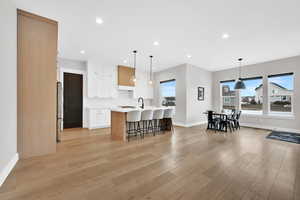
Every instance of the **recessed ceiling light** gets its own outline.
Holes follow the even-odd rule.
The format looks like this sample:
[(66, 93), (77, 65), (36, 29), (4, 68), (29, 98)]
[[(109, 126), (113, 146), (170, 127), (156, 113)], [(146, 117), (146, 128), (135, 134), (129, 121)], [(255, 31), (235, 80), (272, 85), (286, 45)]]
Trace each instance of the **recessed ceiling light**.
[(222, 36), (223, 39), (228, 39), (230, 37), (228, 33), (223, 33)]
[(155, 46), (159, 46), (159, 42), (158, 41), (154, 41), (153, 44)]
[(85, 54), (85, 51), (83, 50), (80, 51), (81, 54)]
[(99, 24), (103, 24), (103, 19), (99, 17), (96, 18), (96, 23)]
[(189, 54), (188, 53), (187, 58), (191, 58), (193, 56)]
[(128, 61), (127, 60), (123, 60), (123, 63), (127, 63)]

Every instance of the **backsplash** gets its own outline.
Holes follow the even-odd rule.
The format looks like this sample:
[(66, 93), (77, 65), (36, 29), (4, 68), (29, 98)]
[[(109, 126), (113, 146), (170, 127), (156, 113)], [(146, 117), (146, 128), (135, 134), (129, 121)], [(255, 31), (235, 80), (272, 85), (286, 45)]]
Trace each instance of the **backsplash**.
[[(133, 97), (132, 91), (128, 91), (118, 90), (117, 95), (119, 96), (115, 98), (102, 99), (96, 98), (91, 98), (85, 97), (85, 105), (86, 107), (97, 108), (108, 107), (128, 105), (137, 106), (138, 104), (137, 99), (133, 99), (132, 95)], [(152, 102), (150, 101), (152, 100), (143, 100), (146, 102), (144, 102), (146, 106), (150, 106)]]

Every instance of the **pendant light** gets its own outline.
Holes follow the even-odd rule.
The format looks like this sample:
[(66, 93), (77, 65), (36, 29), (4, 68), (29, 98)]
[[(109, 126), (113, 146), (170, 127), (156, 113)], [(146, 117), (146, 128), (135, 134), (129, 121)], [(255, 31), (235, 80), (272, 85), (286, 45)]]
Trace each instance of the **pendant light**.
[(137, 50), (135, 50), (133, 51), (134, 57), (134, 74), (132, 78), (133, 82), (136, 82), (137, 81), (136, 76), (136, 58)]
[(150, 55), (150, 77), (149, 84), (152, 85), (153, 84), (153, 80), (152, 69), (152, 63), (153, 57), (154, 56)]
[(239, 78), (235, 85), (234, 89), (238, 90), (242, 89), (246, 89), (246, 87), (241, 77), (241, 73), (242, 63), (241, 65), (243, 58), (240, 58), (238, 59), (239, 63)]

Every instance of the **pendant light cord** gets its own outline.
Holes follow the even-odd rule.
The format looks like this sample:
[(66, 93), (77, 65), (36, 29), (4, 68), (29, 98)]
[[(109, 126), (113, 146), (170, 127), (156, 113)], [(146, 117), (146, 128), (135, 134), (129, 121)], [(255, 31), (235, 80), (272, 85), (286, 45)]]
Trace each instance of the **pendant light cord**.
[(153, 57), (154, 56), (150, 55), (150, 81), (152, 81), (152, 61)]
[(239, 79), (241, 79), (241, 62), (239, 62)]
[(135, 70), (136, 72), (136, 56), (137, 50), (135, 50), (133, 51), (134, 55), (134, 78), (137, 78), (135, 77), (136, 73)]
[(244, 59), (240, 58), (238, 59), (239, 63), (239, 78), (241, 81), (241, 75), (242, 61)]

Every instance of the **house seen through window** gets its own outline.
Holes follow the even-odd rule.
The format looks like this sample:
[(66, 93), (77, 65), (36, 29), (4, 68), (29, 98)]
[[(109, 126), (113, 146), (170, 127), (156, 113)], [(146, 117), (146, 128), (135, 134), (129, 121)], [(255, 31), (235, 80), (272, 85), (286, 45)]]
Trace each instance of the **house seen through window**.
[(221, 81), (221, 86), (222, 104), (222, 109), (235, 109), (235, 105), (236, 105), (235, 101), (236, 97), (236, 90), (235, 92), (234, 87), (235, 81), (233, 80), (229, 80), (231, 81)]
[(242, 110), (257, 111), (262, 111), (263, 101), (263, 81), (262, 77), (255, 77), (257, 78), (252, 78), (244, 79), (244, 84), (245, 82), (246, 89), (240, 91), (241, 99), (241, 108)]
[(294, 88), (293, 81), (293, 73), (287, 73), (289, 74), (269, 75), (268, 78), (269, 102), (270, 108), (269, 108), (271, 112), (283, 112), (287, 113), (292, 112), (292, 104)]

